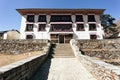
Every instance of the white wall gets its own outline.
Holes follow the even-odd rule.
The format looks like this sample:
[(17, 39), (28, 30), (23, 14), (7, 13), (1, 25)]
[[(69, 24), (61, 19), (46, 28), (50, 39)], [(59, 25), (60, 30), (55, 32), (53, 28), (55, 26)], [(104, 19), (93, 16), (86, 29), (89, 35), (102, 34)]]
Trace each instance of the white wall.
[[(84, 22), (83, 23), (85, 27), (85, 31), (76, 31), (76, 27), (77, 23), (75, 23), (75, 15), (72, 15), (71, 17), (73, 21), (73, 25), (72, 23), (73, 29), (73, 38), (78, 39), (90, 39), (90, 34), (96, 34), (97, 35), (97, 39), (103, 39), (104, 31), (102, 29), (101, 23), (99, 17), (100, 19), (99, 15), (95, 15), (96, 22), (94, 22), (97, 26), (97, 31), (89, 31), (89, 23), (91, 22), (87, 22), (87, 15), (83, 15), (83, 18)], [(27, 24), (26, 19), (27, 16), (25, 15), (22, 16), (21, 27), (20, 31), (21, 35), (21, 39), (26, 39), (26, 35), (34, 35), (34, 39), (49, 39), (50, 41), (50, 31), (49, 33), (50, 27), (50, 22), (49, 24), (50, 19), (50, 15), (47, 15), (47, 19), (48, 17), (46, 24), (46, 31), (40, 31), (42, 32), (38, 31), (38, 24), (40, 23), (37, 22), (38, 18), (38, 15), (35, 15), (35, 19), (34, 28), (32, 32), (25, 31), (26, 25)]]
[(47, 28), (46, 26), (46, 31), (40, 31), (42, 32), (38, 31), (38, 24), (40, 23), (37, 22), (38, 18), (38, 15), (35, 15), (35, 23), (33, 23), (34, 25), (33, 31), (25, 31), (26, 27), (26, 24), (28, 24), (26, 23), (30, 24), (32, 23), (28, 23), (29, 22), (26, 22), (27, 15), (24, 15), (22, 16), (21, 25), (20, 33), (21, 37), (20, 35), (21, 39), (26, 39), (26, 35), (33, 35), (34, 39), (50, 39), (49, 36), (48, 32), (49, 30), (48, 26)]
[(21, 22), (20, 35), (21, 40), (22, 39), (26, 39), (26, 31), (25, 33), (26, 21), (27, 15), (23, 15), (22, 18)]
[(3, 35), (3, 39), (20, 39), (20, 33), (16, 31), (12, 30), (9, 31), (4, 33)]

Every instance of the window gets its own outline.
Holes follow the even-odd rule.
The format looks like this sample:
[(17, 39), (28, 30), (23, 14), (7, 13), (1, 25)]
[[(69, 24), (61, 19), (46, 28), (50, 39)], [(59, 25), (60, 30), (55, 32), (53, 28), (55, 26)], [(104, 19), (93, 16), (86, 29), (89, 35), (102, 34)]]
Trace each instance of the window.
[(26, 29), (26, 31), (33, 31), (33, 24), (27, 24)]
[(39, 24), (38, 32), (39, 31), (45, 31), (46, 24)]
[(76, 15), (76, 22), (83, 22), (83, 16), (81, 15)]
[(94, 15), (88, 15), (88, 22), (95, 22), (95, 18)]
[(96, 29), (96, 24), (89, 24), (89, 30), (91, 31), (95, 31)]
[(34, 15), (27, 15), (27, 21), (30, 22), (34, 22)]
[(46, 22), (46, 15), (39, 15), (38, 22)]
[(51, 31), (58, 32), (65, 32), (63, 31), (67, 32), (71, 32), (72, 30), (72, 25), (70, 24), (52, 24), (51, 27)]
[(33, 39), (33, 35), (26, 35), (26, 39)]
[(85, 31), (84, 26), (84, 24), (77, 24), (77, 29), (75, 30), (80, 31)]
[(90, 39), (97, 39), (97, 35), (93, 34), (91, 36), (90, 34)]
[(52, 15), (50, 21), (53, 22), (71, 22), (72, 20), (71, 19), (71, 15)]

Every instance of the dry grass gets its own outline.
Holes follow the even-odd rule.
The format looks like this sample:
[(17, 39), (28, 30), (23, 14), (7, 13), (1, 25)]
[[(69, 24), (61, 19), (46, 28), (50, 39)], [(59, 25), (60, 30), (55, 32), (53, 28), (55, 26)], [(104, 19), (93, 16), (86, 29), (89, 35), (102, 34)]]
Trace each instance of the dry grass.
[(35, 52), (30, 52), (16, 55), (10, 55), (0, 54), (0, 67), (3, 66), (7, 65), (14, 62), (27, 58), (33, 56), (40, 54), (42, 54), (42, 51), (33, 51)]

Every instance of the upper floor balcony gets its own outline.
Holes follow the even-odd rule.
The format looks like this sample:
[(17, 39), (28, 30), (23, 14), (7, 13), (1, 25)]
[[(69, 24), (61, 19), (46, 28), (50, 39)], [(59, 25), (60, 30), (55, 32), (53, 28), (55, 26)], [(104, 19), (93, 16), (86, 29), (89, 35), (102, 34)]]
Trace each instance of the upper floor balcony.
[[(84, 23), (84, 22), (88, 22), (89, 23), (89, 22), (96, 22), (95, 15), (87, 15), (87, 18), (85, 19), (85, 17), (83, 17), (83, 15), (76, 15), (73, 18), (72, 15), (69, 14), (68, 15), (50, 15), (50, 17), (48, 18), (47, 15), (43, 15), (43, 14), (40, 15), (38, 17), (35, 17), (35, 15), (27, 15), (27, 18), (26, 19), (27, 22), (35, 23), (34, 22), (40, 22), (41, 23), (41, 22), (45, 22), (45, 23), (48, 22), (48, 23), (72, 23), (72, 22), (81, 23), (81, 22)], [(36, 19), (37, 18), (37, 19)], [(86, 20), (86, 21), (85, 21)]]
[(51, 15), (50, 22), (72, 22), (71, 15)]
[(73, 32), (72, 27), (72, 25), (70, 24), (52, 24), (51, 27), (50, 32)]

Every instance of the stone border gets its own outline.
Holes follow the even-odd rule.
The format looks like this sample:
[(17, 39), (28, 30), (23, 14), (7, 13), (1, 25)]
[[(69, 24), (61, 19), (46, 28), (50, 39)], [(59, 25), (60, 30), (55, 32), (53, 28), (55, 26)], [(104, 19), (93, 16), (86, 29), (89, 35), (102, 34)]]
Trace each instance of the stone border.
[(50, 48), (51, 44), (49, 42), (45, 48), (44, 46), (44, 53), (39, 55), (35, 56), (25, 59), (21, 60), (11, 64), (1, 67), (0, 68), (0, 80), (28, 80), (35, 72), (45, 60), (47, 58)]
[(75, 54), (75, 55), (83, 65), (87, 68), (89, 72), (93, 74), (98, 80), (120, 80), (120, 68), (110, 64), (106, 63), (105, 62), (100, 60), (96, 60), (88, 56), (86, 56), (82, 55), (80, 51), (79, 50), (79, 49), (76, 45), (77, 42), (75, 40), (71, 40), (70, 43), (71, 46)]

